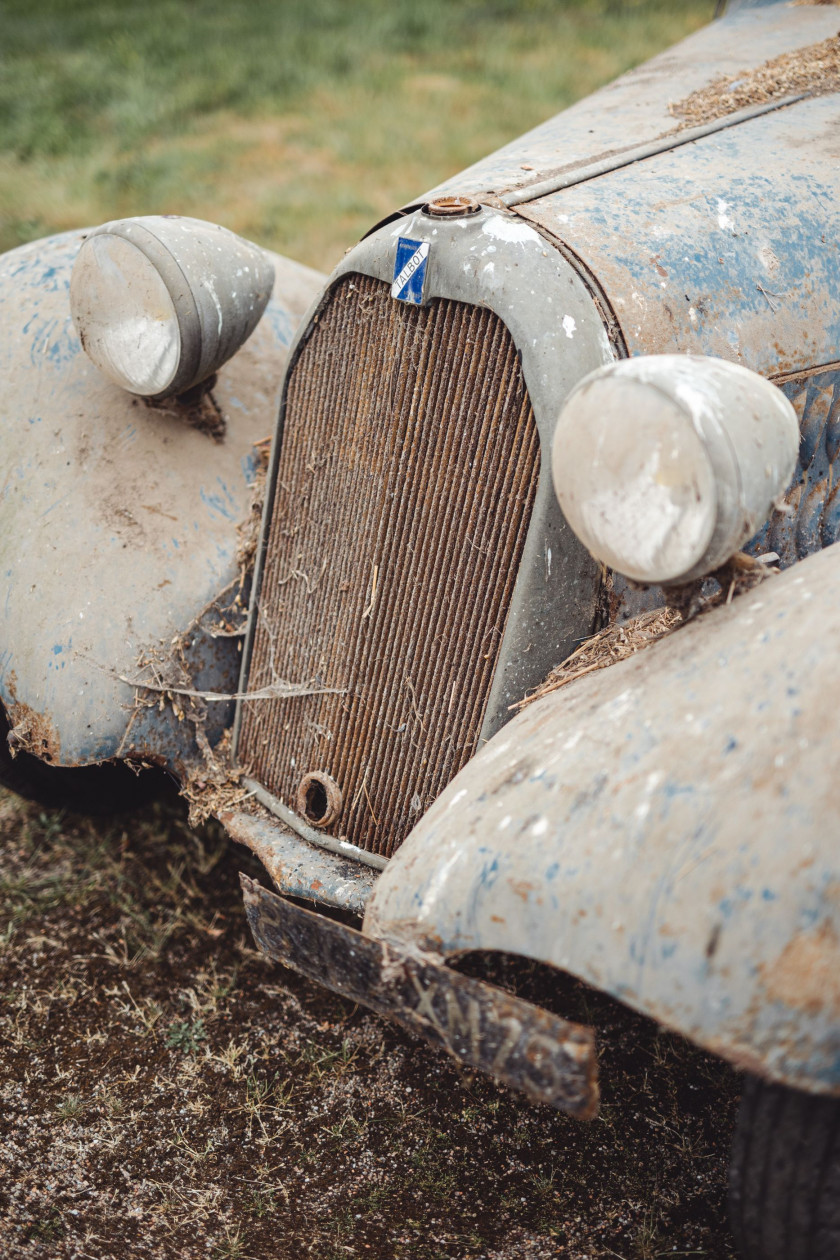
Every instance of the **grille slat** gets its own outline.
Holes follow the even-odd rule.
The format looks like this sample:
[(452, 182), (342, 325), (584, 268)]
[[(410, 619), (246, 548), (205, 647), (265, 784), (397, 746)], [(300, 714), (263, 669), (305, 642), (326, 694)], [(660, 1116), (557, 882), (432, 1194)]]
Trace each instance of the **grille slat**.
[[(473, 751), (481, 727), (536, 490), (539, 460), (537, 431), (512, 339), (500, 319), (487, 310), (439, 299), (420, 309), (395, 302), (383, 283), (355, 275), (336, 284), (291, 372), (248, 685), (252, 691), (280, 678), (346, 689), (346, 693), (244, 703), (238, 756), (256, 780), (293, 808), (298, 783), (310, 770), (328, 773), (343, 789), (343, 812), (329, 830), (370, 851), (388, 855)], [(370, 608), (374, 567), (378, 587)]]

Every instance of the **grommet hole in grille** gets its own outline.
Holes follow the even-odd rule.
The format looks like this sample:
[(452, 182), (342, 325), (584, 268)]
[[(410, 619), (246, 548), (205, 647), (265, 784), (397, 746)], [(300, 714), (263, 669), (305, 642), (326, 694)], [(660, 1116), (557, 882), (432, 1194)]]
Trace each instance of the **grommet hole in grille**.
[(340, 817), (343, 801), (341, 790), (331, 777), (321, 772), (311, 772), (305, 775), (298, 786), (296, 797), (297, 812), (308, 822), (317, 827), (328, 827)]

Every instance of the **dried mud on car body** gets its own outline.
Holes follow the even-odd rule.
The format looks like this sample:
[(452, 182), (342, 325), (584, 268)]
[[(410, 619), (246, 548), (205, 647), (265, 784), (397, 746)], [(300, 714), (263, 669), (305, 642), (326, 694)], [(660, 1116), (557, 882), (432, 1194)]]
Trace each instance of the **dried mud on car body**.
[(239, 869), (259, 877), (260, 867), (215, 828), (191, 832), (182, 813), (168, 809), (109, 825), (48, 813), (0, 795), (0, 1253), (12, 1258), (231, 1257), (283, 1260), (299, 1256), (397, 1258), (650, 1258), (675, 1252), (717, 1259), (732, 1255), (723, 1200), (737, 1080), (726, 1067), (571, 981), (559, 985), (525, 964), (510, 965), (496, 978), (598, 1027), (604, 1099), (601, 1117), (588, 1126), (526, 1102), (486, 1079), (461, 1075), (450, 1061), (365, 1011), (262, 959), (247, 933), (238, 886)]

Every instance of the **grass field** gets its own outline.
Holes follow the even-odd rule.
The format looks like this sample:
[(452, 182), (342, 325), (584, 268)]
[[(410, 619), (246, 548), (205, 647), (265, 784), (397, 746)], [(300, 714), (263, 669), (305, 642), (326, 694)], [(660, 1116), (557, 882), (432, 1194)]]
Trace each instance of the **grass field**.
[(714, 0), (359, 0), (197, 0), (148, 0), (142, 6), (89, 0), (0, 0), (0, 250), (51, 232), (127, 214), (170, 212), (209, 218), (313, 266), (329, 269), (347, 246), (380, 217), (710, 19)]

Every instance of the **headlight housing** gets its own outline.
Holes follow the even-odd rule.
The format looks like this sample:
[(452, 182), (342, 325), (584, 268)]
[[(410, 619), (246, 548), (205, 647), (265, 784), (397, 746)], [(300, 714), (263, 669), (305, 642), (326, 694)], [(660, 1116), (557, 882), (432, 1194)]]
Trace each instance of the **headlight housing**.
[(209, 377), (234, 354), (254, 330), (269, 300), (274, 280), (274, 268), (262, 249), (217, 225), (178, 216), (153, 216), (109, 222), (89, 234), (81, 247), (71, 276), (70, 303), (72, 318), (86, 353), (107, 377), (130, 392), (156, 400), (179, 394)]
[(593, 556), (629, 578), (644, 583), (679, 584), (714, 571), (755, 533), (791, 480), (798, 452), (799, 432), (795, 411), (781, 392), (764, 378), (736, 364), (700, 356), (665, 355), (635, 358), (611, 364), (589, 375), (572, 391), (561, 412), (553, 439), (552, 469), (556, 493), (568, 523)]

